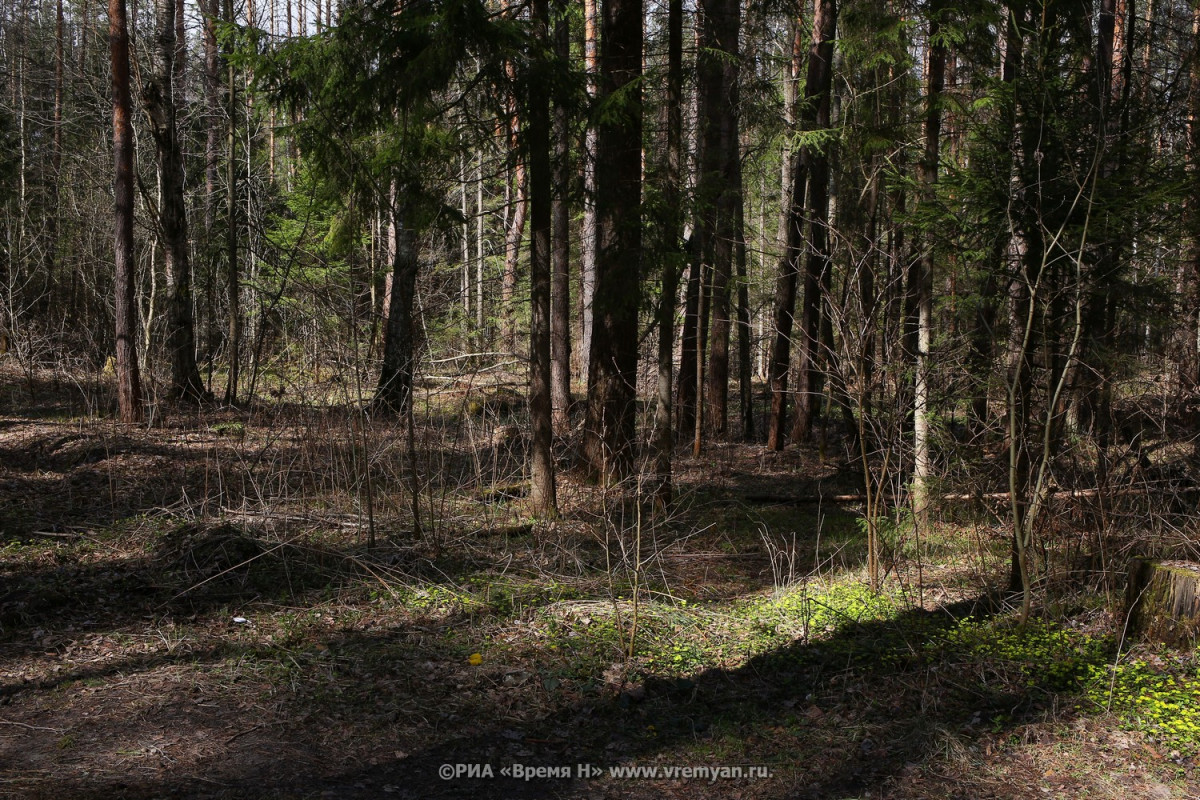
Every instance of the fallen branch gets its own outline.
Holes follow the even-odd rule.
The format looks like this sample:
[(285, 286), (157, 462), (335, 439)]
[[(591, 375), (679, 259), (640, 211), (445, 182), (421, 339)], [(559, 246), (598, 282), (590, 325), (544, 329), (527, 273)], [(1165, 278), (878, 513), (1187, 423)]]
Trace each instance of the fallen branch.
[[(1116, 497), (1145, 496), (1168, 493), (1184, 495), (1200, 494), (1200, 485), (1186, 487), (1150, 487), (1102, 490), (1098, 488), (1065, 490), (1061, 489), (1051, 489), (1050, 496), (1074, 499), (1103, 496)], [(829, 502), (838, 503), (857, 503), (866, 502), (868, 498), (866, 494), (816, 494), (794, 497), (767, 495), (752, 495), (744, 498), (745, 502), (757, 505), (803, 505)], [(1009, 491), (982, 493), (947, 493), (938, 495), (934, 498), (944, 502), (983, 501), (1007, 501), (1010, 497)], [(896, 501), (894, 496), (889, 500)]]

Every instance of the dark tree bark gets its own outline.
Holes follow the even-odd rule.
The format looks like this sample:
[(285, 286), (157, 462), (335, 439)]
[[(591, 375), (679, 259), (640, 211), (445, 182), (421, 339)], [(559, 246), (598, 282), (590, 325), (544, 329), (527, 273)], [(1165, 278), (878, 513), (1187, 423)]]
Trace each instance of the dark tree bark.
[(374, 400), (376, 406), (404, 416), (411, 411), (413, 383), (415, 367), (415, 334), (414, 317), (416, 282), (419, 269), (419, 260), (413, 233), (406, 225), (405, 211), (398, 190), (392, 189), (388, 242), (389, 255), (392, 266), (391, 280), (385, 296), (385, 326), (381, 372)]
[[(824, 287), (828, 279), (829, 261), (828, 243), (829, 163), (827, 155), (816, 147), (805, 147), (801, 154), (803, 167), (797, 170), (797, 182), (804, 175), (807, 179), (807, 208), (811, 219), (800, 327), (796, 410), (790, 437), (794, 441), (807, 441), (811, 436), (813, 423), (819, 410), (822, 387), (820, 326)], [(833, 42), (836, 32), (837, 0), (818, 0), (807, 72), (805, 116), (811, 115), (811, 125), (817, 129), (828, 128), (830, 124)], [(800, 254), (795, 252), (797, 272)]]
[(502, 324), (501, 339), (506, 352), (516, 352), (516, 334), (515, 307), (521, 244), (524, 234), (528, 209), (528, 190), (525, 158), (520, 152), (516, 138), (516, 132), (520, 123), (514, 107), (509, 123), (509, 145), (513, 159), (510, 166), (510, 204), (507, 228), (505, 232), (505, 257), (501, 288)]
[(216, 318), (216, 279), (219, 261), (218, 248), (215, 243), (220, 155), (220, 61), (216, 30), (220, 0), (198, 0), (203, 16), (202, 34), (204, 58), (203, 78), (205, 139), (204, 155), (205, 165), (204, 222), (205, 242), (199, 250), (208, 266), (205, 288), (206, 322), (205, 340), (207, 387), (210, 389), (217, 345)]
[[(996, 343), (1000, 282), (998, 276), (1005, 274), (1010, 240), (1007, 235), (999, 235), (995, 243), (989, 260), (993, 268), (985, 275), (979, 292), (980, 298), (971, 339), (971, 363), (975, 376), (975, 387), (972, 402), (972, 424), (980, 433), (989, 420), (989, 386)], [(1011, 15), (1006, 21), (1004, 54), (1000, 70), (1001, 81), (1010, 87), (1016, 79), (1022, 56), (1023, 38)], [(1014, 164), (1012, 147), (1004, 147), (999, 153), (998, 167), (1001, 175), (1010, 176)], [(1015, 106), (1005, 110), (1004, 141), (1011, 142), (1015, 124)]]
[(116, 365), (119, 416), (122, 422), (140, 422), (144, 417), (137, 351), (137, 308), (135, 298), (134, 227), (134, 193), (133, 136), (131, 112), (129, 41), (125, 0), (109, 0), (111, 63), (112, 67), (115, 223), (114, 250), (115, 273)]
[(737, 209), (741, 202), (741, 178), (738, 128), (740, 0), (701, 0), (704, 17), (701, 46), (699, 86), (703, 133), (699, 198), (701, 206), (700, 225), (703, 259), (711, 271), (709, 353), (705, 382), (706, 416), (709, 430), (718, 437), (726, 433), (728, 424), (729, 345), (731, 328), (730, 287), (735, 251)]
[[(552, 450), (553, 438), (551, 388), (551, 231), (552, 177), (549, 97), (543, 77), (534, 73), (527, 88), (526, 128), (529, 171), (529, 202), (531, 237), (530, 256), (530, 285), (531, 293), (529, 399), (532, 433), (530, 460), (531, 485), (530, 504), (532, 513), (543, 517), (557, 515), (554, 466)], [(535, 37), (548, 39), (548, 0), (534, 0), (532, 8)]]
[(744, 203), (739, 199), (736, 211), (735, 244), (735, 258), (737, 281), (737, 303), (739, 390), (739, 402), (742, 432), (742, 441), (753, 442), (756, 437), (753, 400), (751, 348), (753, 334), (750, 317), (746, 243), (745, 236)]
[[(580, 265), (580, 318), (579, 357), (581, 362), (580, 375), (583, 384), (590, 386), (589, 364), (594, 323), (594, 303), (598, 239), (596, 199), (597, 130), (589, 124), (585, 130), (582, 152), (583, 174), (583, 212), (581, 226)], [(584, 0), (584, 34), (583, 47), (587, 77), (587, 92), (592, 98), (596, 96), (599, 64), (598, 35), (597, 27), (599, 23), (598, 0)]]
[(1187, 241), (1186, 258), (1180, 266), (1177, 282), (1177, 293), (1182, 301), (1181, 306), (1183, 329), (1180, 333), (1181, 351), (1178, 370), (1180, 387), (1183, 392), (1194, 392), (1200, 385), (1200, 4), (1193, 9), (1192, 25), (1193, 51), (1189, 60), (1189, 75), (1186, 166), (1190, 190), (1186, 199), (1185, 218)]
[(668, 7), (668, 61), (665, 103), (666, 129), (666, 153), (663, 168), (663, 203), (664, 209), (659, 241), (662, 279), (658, 314), (657, 403), (654, 423), (655, 495), (660, 507), (667, 508), (674, 498), (672, 468), (674, 442), (672, 398), (674, 363), (674, 337), (675, 305), (678, 288), (678, 269), (682, 254), (681, 246), (680, 181), (682, 162), (682, 31), (683, 9), (682, 0), (670, 0)]
[(597, 175), (596, 205), (598, 226), (596, 290), (594, 301), (594, 329), (589, 360), (589, 389), (583, 455), (593, 475), (607, 482), (628, 475), (633, 463), (633, 440), (636, 405), (637, 330), (641, 244), (642, 24), (642, 0), (605, 0), (602, 12), (600, 90), (605, 98), (619, 98), (620, 107), (607, 115), (597, 129), (597, 163), (605, 166)]
[[(828, 158), (823, 154), (813, 153), (808, 169), (809, 184), (808, 189), (810, 224), (806, 268), (804, 276), (797, 375), (797, 395), (793, 424), (789, 437), (794, 442), (809, 441), (812, 437), (813, 426), (820, 413), (824, 384), (822, 336), (822, 308), (827, 293), (830, 265), (828, 236), (829, 198), (829, 182), (830, 172)], [(828, 105), (816, 121), (819, 127), (828, 127)]]
[[(227, 87), (226, 190), (226, 278), (228, 298), (228, 347), (229, 371), (224, 401), (228, 404), (236, 404), (239, 389), (242, 329), (240, 306), (240, 279), (238, 263), (236, 173), (236, 121), (237, 101), (234, 65), (230, 61), (227, 65)], [(233, 0), (225, 0), (225, 20), (230, 23), (234, 22)]]
[[(553, 121), (554, 173), (551, 215), (552, 278), (551, 291), (551, 388), (553, 429), (558, 436), (565, 436), (570, 430), (569, 414), (571, 398), (570, 271), (570, 211), (567, 199), (570, 180), (570, 121), (566, 98), (556, 94), (553, 104)], [(569, 26), (565, 8), (561, 8), (555, 25), (554, 40), (555, 55), (560, 64), (566, 64), (570, 56)]]
[(64, 87), (64, 17), (63, 0), (56, 0), (55, 45), (55, 69), (51, 169), (49, 188), (50, 200), (46, 223), (47, 244), (45, 248), (46, 276), (54, 275), (58, 245), (59, 197), (62, 144)]
[[(781, 451), (785, 442), (784, 426), (787, 418), (788, 374), (791, 356), (791, 344), (801, 260), (803, 252), (803, 230), (810, 174), (814, 157), (811, 148), (803, 148), (791, 169), (790, 201), (787, 213), (786, 244), (777, 273), (774, 306), (774, 340), (768, 367), (768, 380), (772, 398), (768, 429), (767, 449)], [(801, 130), (807, 130), (816, 125), (822, 102), (828, 108), (828, 88), (831, 84), (833, 44), (836, 27), (836, 0), (819, 0), (816, 5), (812, 36), (808, 52), (805, 98), (798, 117)]]
[(184, 162), (177, 129), (174, 87), (179, 78), (176, 0), (158, 0), (157, 73), (143, 88), (143, 105), (157, 153), (159, 186), (158, 231), (163, 246), (168, 287), (168, 302), (166, 326), (166, 345), (171, 372), (168, 400), (201, 401), (206, 394), (196, 363), (187, 221), (184, 194)]
[(205, 143), (205, 230), (208, 237), (212, 237), (215, 224), (220, 143), (219, 70), (219, 50), (216, 36), (217, 12), (217, 0), (199, 0), (203, 14), (204, 80), (206, 138)]

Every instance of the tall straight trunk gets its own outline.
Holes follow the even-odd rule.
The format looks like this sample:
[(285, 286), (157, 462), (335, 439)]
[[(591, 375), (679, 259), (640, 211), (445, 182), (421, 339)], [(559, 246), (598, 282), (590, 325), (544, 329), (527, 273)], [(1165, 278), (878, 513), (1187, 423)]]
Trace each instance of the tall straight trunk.
[[(267, 146), (268, 160), (268, 168), (267, 173), (269, 181), (274, 184), (276, 180), (276, 130), (277, 120), (276, 103), (270, 103), (267, 124), (268, 142)], [(277, 41), (277, 0), (269, 0), (268, 5), (269, 29), (270, 41)]]
[(459, 158), (459, 174), (460, 208), (462, 219), (460, 235), (461, 239), (460, 292), (464, 320), (469, 320), (471, 313), (471, 272), (470, 213), (468, 202), (468, 180), (466, 164), (467, 155), (465, 151), (460, 151)]
[(88, 62), (89, 46), (89, 34), (92, 26), (91, 13), (91, 8), (89, 0), (83, 0), (80, 12), (80, 23), (79, 27), (80, 43), (77, 62), (78, 68), (80, 74), (85, 74)]
[(658, 329), (656, 404), (654, 424), (654, 448), (655, 495), (660, 507), (667, 508), (673, 500), (673, 481), (672, 468), (674, 440), (672, 397), (674, 372), (674, 338), (675, 305), (678, 288), (678, 269), (682, 254), (681, 246), (682, 230), (680, 209), (682, 156), (682, 34), (683, 0), (668, 0), (668, 60), (665, 105), (666, 127), (666, 151), (662, 188), (664, 207), (659, 245), (661, 249), (661, 289), (657, 323)]
[[(1094, 288), (1088, 293), (1083, 312), (1084, 329), (1080, 358), (1070, 365), (1068, 423), (1078, 430), (1089, 428), (1096, 434), (1098, 447), (1097, 485), (1104, 489), (1108, 474), (1108, 447), (1111, 431), (1112, 365), (1107, 353), (1116, 348), (1115, 312), (1117, 300), (1113, 287), (1118, 285), (1127, 242), (1135, 240), (1134, 221), (1123, 215), (1100, 214), (1092, 281)], [(1097, 96), (1097, 157), (1099, 161), (1099, 181), (1110, 184), (1126, 165), (1132, 85), (1133, 40), (1136, 0), (1101, 0), (1098, 29), (1095, 88)]]
[(55, 63), (53, 121), (51, 163), (51, 172), (49, 186), (50, 202), (46, 222), (46, 245), (45, 250), (46, 274), (49, 278), (54, 272), (58, 242), (59, 199), (62, 141), (64, 86), (64, 19), (63, 0), (56, 0), (55, 45)]
[(695, 253), (697, 246), (695, 234), (687, 244), (684, 256), (688, 265), (688, 275), (684, 292), (684, 316), (681, 334), (681, 350), (676, 393), (676, 429), (681, 436), (691, 437), (695, 428), (696, 408), (698, 326), (700, 287), (699, 272), (700, 266), (698, 257)]
[(636, 379), (638, 348), (638, 318), (641, 245), (641, 181), (643, 8), (641, 0), (605, 0), (602, 12), (600, 87), (603, 97), (622, 96), (622, 115), (610, 115), (597, 126), (597, 163), (605, 166), (597, 175), (596, 205), (598, 229), (594, 331), (589, 358), (588, 406), (582, 454), (593, 475), (606, 482), (624, 477), (632, 470), (636, 405)]
[[(927, 508), (933, 471), (930, 441), (932, 414), (930, 395), (930, 384), (933, 296), (933, 265), (936, 234), (931, 230), (926, 233), (917, 269), (917, 343), (914, 379), (914, 450), (912, 500), (914, 514), (923, 517)], [(947, 52), (941, 36), (941, 2), (934, 2), (930, 8), (929, 35), (926, 70), (926, 107), (924, 125), (924, 152), (918, 170), (922, 204), (932, 204), (938, 176), (941, 127), (941, 96), (944, 86)]]
[(122, 422), (139, 422), (144, 418), (137, 350), (137, 307), (135, 299), (134, 224), (134, 193), (133, 136), (131, 108), (129, 40), (125, 0), (110, 0), (109, 6), (112, 76), (115, 220), (114, 251), (115, 274), (116, 366), (119, 416)]
[(388, 238), (388, 254), (391, 265), (391, 279), (385, 291), (384, 307), (385, 327), (380, 376), (374, 399), (375, 406), (403, 415), (411, 411), (415, 358), (415, 295), (419, 261), (413, 232), (407, 225), (406, 212), (400, 192), (393, 186), (390, 192), (390, 204)]
[(476, 154), (475, 182), (476, 192), (475, 202), (476, 214), (476, 242), (475, 265), (476, 305), (475, 312), (476, 334), (482, 341), (484, 337), (485, 301), (484, 303), (485, 223), (483, 208), (483, 155), (481, 151)]
[[(797, 16), (789, 21), (791, 48), (791, 56), (786, 64), (783, 79), (783, 117), (786, 128), (790, 131), (795, 124), (800, 108), (798, 103), (799, 89), (805, 54), (802, 20)], [(792, 146), (790, 137), (784, 137), (780, 171), (779, 197), (780, 203), (779, 215), (778, 242), (781, 249), (786, 253), (789, 246), (789, 233), (793, 216), (791, 209), (793, 202), (793, 175), (799, 153)]]
[(694, 362), (695, 390), (695, 406), (694, 425), (691, 432), (693, 457), (699, 457), (702, 451), (703, 436), (705, 419), (705, 405), (703, 401), (706, 372), (706, 358), (709, 328), (709, 312), (711, 305), (712, 279), (712, 270), (703, 257), (704, 247), (702, 234), (698, 231), (696, 235), (697, 244), (692, 253), (693, 262), (698, 288), (696, 313), (695, 354)]
[[(225, 403), (236, 404), (239, 389), (242, 328), (240, 306), (240, 279), (238, 263), (237, 225), (236, 160), (236, 121), (237, 101), (235, 71), (232, 61), (227, 59), (227, 89), (226, 186), (226, 239), (225, 243), (226, 271), (226, 284), (228, 300), (228, 332), (227, 351), (229, 367), (225, 396)], [(225, 0), (225, 21), (231, 23), (235, 20), (232, 0)]]
[[(594, 319), (594, 300), (596, 281), (598, 237), (596, 199), (597, 129), (589, 124), (584, 132), (583, 161), (583, 213), (581, 227), (580, 266), (580, 379), (583, 384), (590, 385), (589, 365)], [(598, 75), (598, 0), (584, 0), (584, 39), (583, 44), (588, 95), (592, 98), (596, 98)]]
[(752, 372), (752, 345), (753, 331), (751, 321), (749, 303), (749, 281), (747, 273), (747, 250), (745, 236), (744, 203), (738, 202), (735, 235), (735, 261), (737, 280), (737, 317), (738, 333), (739, 403), (743, 442), (753, 442), (756, 437), (753, 401)]
[[(807, 173), (807, 207), (810, 220), (809, 249), (806, 265), (800, 327), (796, 409), (790, 437), (793, 441), (806, 441), (811, 438), (813, 424), (819, 411), (823, 381), (820, 332), (822, 303), (829, 265), (828, 233), (829, 181), (829, 161), (826, 153), (816, 147), (806, 147), (800, 155), (807, 168), (796, 171)], [(833, 41), (836, 32), (837, 0), (818, 0), (806, 83), (806, 100), (813, 104), (811, 124), (817, 129), (826, 129), (830, 126)]]
[(512, 156), (510, 179), (510, 210), (505, 236), (505, 257), (501, 288), (502, 322), (501, 336), (504, 348), (509, 352), (516, 352), (516, 332), (515, 307), (521, 244), (524, 234), (528, 209), (528, 190), (525, 158), (520, 152), (517, 141), (517, 131), (520, 123), (514, 106), (509, 122), (509, 145)]
[(220, 80), (219, 65), (219, 53), (216, 31), (218, 19), (218, 0), (200, 0), (203, 17), (204, 76), (203, 84), (205, 100), (204, 116), (206, 129), (205, 152), (205, 188), (204, 205), (206, 238), (210, 240), (214, 236), (218, 174), (220, 159), (220, 121), (221, 113), (219, 97)]
[[(790, 171), (791, 182), (785, 229), (785, 245), (776, 276), (774, 307), (774, 340), (768, 367), (768, 382), (771, 392), (771, 406), (768, 427), (767, 449), (778, 451), (784, 447), (792, 334), (795, 318), (795, 308), (803, 248), (803, 231), (813, 156), (812, 149), (806, 147), (801, 150)], [(821, 106), (828, 108), (828, 92), (831, 85), (833, 49), (833, 40), (836, 30), (836, 0), (817, 0), (806, 69), (805, 100), (798, 116), (801, 130), (808, 130), (816, 125)], [(798, 65), (799, 57), (795, 53), (793, 63)], [(799, 36), (793, 41), (799, 45)]]
[(1182, 307), (1181, 355), (1179, 367), (1180, 389), (1184, 392), (1194, 391), (1200, 384), (1200, 3), (1193, 9), (1192, 24), (1193, 49), (1189, 61), (1189, 76), (1186, 165), (1189, 190), (1185, 207), (1185, 219), (1187, 242), (1186, 259), (1180, 268), (1178, 296), (1183, 300)]
[(175, 90), (179, 77), (176, 0), (158, 0), (157, 73), (143, 88), (143, 105), (157, 153), (159, 189), (158, 228), (163, 248), (168, 291), (166, 330), (166, 349), (170, 363), (171, 379), (167, 394), (170, 400), (198, 401), (204, 398), (205, 390), (197, 367), (192, 306), (191, 272), (184, 188), (184, 162), (176, 121)]
[[(977, 310), (972, 339), (971, 362), (976, 379), (976, 387), (972, 403), (972, 424), (979, 430), (989, 421), (989, 383), (996, 344), (996, 328), (1000, 286), (997, 277), (1008, 271), (1006, 263), (1011, 238), (1006, 234), (997, 237), (989, 262), (993, 266), (985, 276), (979, 292), (980, 300)], [(1022, 57), (1023, 39), (1015, 19), (1010, 14), (1006, 20), (1004, 48), (1000, 71), (1001, 82), (1010, 87), (1015, 83)], [(1012, 147), (1003, 147), (1001, 151), (1000, 166), (1004, 174), (1011, 176), (1015, 164)], [(1004, 141), (1011, 143), (1015, 124), (1015, 106), (1005, 109), (1004, 125)]]
[[(553, 146), (554, 150), (551, 222), (551, 257), (552, 267), (550, 336), (551, 340), (551, 388), (552, 422), (555, 433), (564, 437), (570, 430), (569, 416), (571, 396), (570, 273), (570, 211), (568, 201), (570, 178), (570, 125), (568, 101), (561, 93), (556, 93), (553, 102)], [(560, 7), (554, 33), (554, 52), (559, 64), (566, 65), (570, 56), (569, 26), (565, 7)]]
[[(813, 426), (820, 415), (825, 373), (822, 367), (825, 360), (821, 336), (823, 308), (828, 288), (830, 264), (828, 228), (830, 171), (828, 159), (824, 154), (814, 153), (809, 164), (809, 185), (808, 190), (810, 225), (808, 244), (809, 251), (804, 276), (797, 374), (797, 396), (792, 428), (788, 437), (794, 442), (808, 441), (812, 438)], [(828, 116), (822, 124), (819, 114), (818, 125), (828, 127)]]
[(740, 0), (701, 0), (704, 16), (700, 84), (703, 132), (700, 185), (701, 228), (704, 259), (711, 269), (709, 352), (705, 381), (706, 416), (709, 430), (718, 436), (726, 434), (728, 420), (729, 348), (731, 327), (730, 288), (735, 251), (737, 209), (741, 202), (738, 120)]
[[(531, 294), (530, 329), (529, 405), (532, 433), (530, 455), (530, 508), (538, 516), (554, 516), (557, 512), (554, 465), (552, 449), (553, 439), (551, 385), (551, 285), (552, 171), (549, 98), (545, 82), (534, 76), (527, 88), (528, 108), (526, 114), (526, 128), (529, 166), (530, 258), (530, 288)], [(548, 38), (549, 17), (548, 0), (534, 0), (532, 11), (535, 38), (545, 42)]]

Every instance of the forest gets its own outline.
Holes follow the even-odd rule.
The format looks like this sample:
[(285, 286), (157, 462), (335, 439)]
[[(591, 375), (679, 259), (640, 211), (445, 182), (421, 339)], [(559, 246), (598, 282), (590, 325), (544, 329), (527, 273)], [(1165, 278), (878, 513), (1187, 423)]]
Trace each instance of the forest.
[(864, 798), (1195, 797), (1200, 786), (1200, 4), (1172, 0), (121, 0), (5, 0), (0, 17), (0, 798)]

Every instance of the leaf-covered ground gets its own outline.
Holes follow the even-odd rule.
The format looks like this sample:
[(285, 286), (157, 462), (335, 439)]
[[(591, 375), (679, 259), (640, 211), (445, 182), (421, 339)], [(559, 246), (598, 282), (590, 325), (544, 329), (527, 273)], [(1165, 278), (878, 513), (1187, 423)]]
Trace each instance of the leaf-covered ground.
[[(13, 384), (0, 399), (0, 795), (23, 798), (623, 797), (646, 798), (1161, 798), (1198, 796), (1197, 674), (1193, 654), (1119, 643), (1120, 609), (1084, 593), (1045, 620), (1017, 629), (1011, 612), (987, 591), (1003, 579), (1005, 540), (985, 522), (942, 523), (916, 538), (901, 520), (887, 528), (883, 591), (866, 590), (861, 509), (852, 502), (808, 502), (814, 495), (854, 493), (854, 474), (803, 449), (768, 459), (757, 446), (721, 445), (679, 462), (680, 503), (669, 519), (637, 500), (637, 485), (605, 492), (562, 475), (562, 519), (533, 521), (521, 513), (521, 442), (503, 413), (442, 398), (414, 436), (415, 470), (403, 427), (344, 411), (295, 405), (169, 415), (137, 429), (80, 414), (66, 391)], [(416, 483), (420, 525), (414, 525), (409, 491)], [(515, 779), (514, 768), (542, 773)]]

